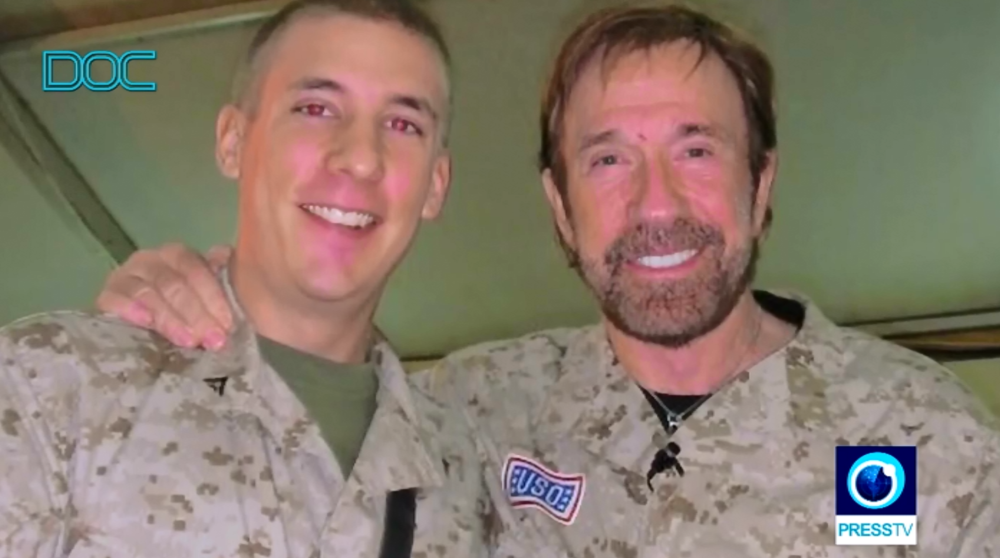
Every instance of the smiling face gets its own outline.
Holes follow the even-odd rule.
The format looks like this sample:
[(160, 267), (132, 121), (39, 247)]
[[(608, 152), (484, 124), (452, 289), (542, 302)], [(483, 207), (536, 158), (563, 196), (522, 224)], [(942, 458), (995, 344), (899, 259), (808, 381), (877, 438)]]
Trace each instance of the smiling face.
[(581, 74), (566, 106), (561, 153), (566, 169), (566, 197), (561, 196), (548, 170), (543, 177), (561, 236), (579, 263), (580, 274), (597, 297), (608, 322), (629, 336), (665, 346), (681, 346), (717, 327), (728, 316), (752, 279), (757, 239), (762, 231), (773, 172), (773, 161), (768, 163), (755, 190), (749, 163), (747, 122), (738, 86), (722, 60), (711, 54), (699, 62), (700, 50), (683, 41), (624, 55), (605, 68), (597, 57)]
[(236, 260), (241, 269), (249, 266), (280, 296), (297, 295), (301, 299), (329, 302), (351, 299), (376, 300), (393, 269), (406, 253), (422, 219), (435, 219), (444, 202), (450, 178), (450, 162), (443, 140), (448, 108), (448, 80), (444, 61), (431, 42), (393, 23), (334, 13), (299, 15), (263, 53), (251, 109), (225, 108), (219, 117), (217, 158), (225, 176), (239, 180), (240, 194)]

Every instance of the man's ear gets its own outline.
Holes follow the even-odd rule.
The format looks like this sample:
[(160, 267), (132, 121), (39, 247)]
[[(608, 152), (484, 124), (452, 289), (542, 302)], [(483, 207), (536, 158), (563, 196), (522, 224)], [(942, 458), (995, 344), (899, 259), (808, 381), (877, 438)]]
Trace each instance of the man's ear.
[(778, 152), (773, 150), (766, 155), (765, 164), (761, 172), (754, 196), (753, 213), (753, 226), (756, 237), (766, 233), (770, 226), (771, 206), (774, 183), (778, 165)]
[(452, 163), (450, 153), (447, 149), (443, 149), (441, 154), (437, 157), (432, 171), (431, 188), (425, 200), (421, 214), (423, 219), (428, 220), (435, 220), (440, 214), (446, 201), (450, 189), (452, 173)]
[(235, 180), (239, 179), (241, 166), (242, 152), (248, 121), (244, 113), (237, 107), (231, 104), (224, 106), (217, 117), (216, 130), (216, 159), (218, 168), (225, 177)]
[(559, 234), (565, 244), (572, 249), (576, 249), (575, 235), (566, 210), (567, 204), (555, 183), (552, 174), (551, 169), (545, 169), (542, 173), (542, 180), (546, 196)]

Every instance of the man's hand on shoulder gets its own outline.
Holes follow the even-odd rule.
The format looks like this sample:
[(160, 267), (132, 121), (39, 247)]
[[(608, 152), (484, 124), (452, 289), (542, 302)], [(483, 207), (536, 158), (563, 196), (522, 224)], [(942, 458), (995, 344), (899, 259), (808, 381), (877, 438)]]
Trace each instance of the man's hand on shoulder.
[(137, 251), (124, 264), (109, 275), (96, 301), (96, 308), (138, 327), (154, 330), (179, 347), (189, 348), (200, 346), (217, 351), (224, 345), (233, 323), (232, 311), (217, 274), (230, 260), (232, 249), (227, 246), (215, 246), (204, 256), (181, 244), (171, 243), (157, 248)]

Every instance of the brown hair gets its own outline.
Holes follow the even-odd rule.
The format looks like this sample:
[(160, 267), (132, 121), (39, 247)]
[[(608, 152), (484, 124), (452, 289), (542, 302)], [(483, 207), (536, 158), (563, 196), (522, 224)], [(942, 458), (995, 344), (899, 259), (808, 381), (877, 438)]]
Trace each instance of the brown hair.
[(299, 17), (311, 13), (336, 13), (350, 15), (381, 22), (394, 23), (427, 40), (434, 46), (441, 56), (446, 68), (450, 69), (450, 54), (439, 26), (414, 0), (293, 0), (264, 22), (256, 32), (248, 48), (233, 86), (232, 94), (234, 103), (253, 105), (255, 95), (252, 90), (262, 54), (275, 37)]
[(566, 105), (582, 72), (598, 57), (604, 65), (612, 65), (623, 56), (680, 41), (688, 41), (700, 48), (699, 64), (708, 56), (713, 54), (719, 57), (735, 77), (743, 103), (749, 131), (749, 164), (755, 187), (766, 164), (768, 154), (777, 145), (773, 68), (766, 54), (750, 41), (739, 36), (735, 30), (701, 12), (677, 4), (654, 7), (617, 7), (601, 10), (586, 18), (572, 33), (562, 46), (546, 84), (540, 120), (541, 142), (539, 157), (540, 170), (550, 170), (559, 193), (566, 198), (566, 163), (560, 152)]

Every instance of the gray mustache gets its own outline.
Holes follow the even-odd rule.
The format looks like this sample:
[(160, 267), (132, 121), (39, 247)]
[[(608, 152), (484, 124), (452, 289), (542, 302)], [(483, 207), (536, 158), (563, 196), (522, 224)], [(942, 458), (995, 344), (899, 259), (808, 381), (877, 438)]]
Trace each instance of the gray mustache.
[(679, 218), (668, 224), (645, 222), (637, 223), (616, 239), (605, 252), (605, 264), (616, 270), (627, 261), (643, 256), (655, 251), (662, 252), (676, 252), (692, 249), (703, 249), (709, 246), (724, 246), (724, 238), (722, 232), (717, 228), (702, 222), (687, 218)]

